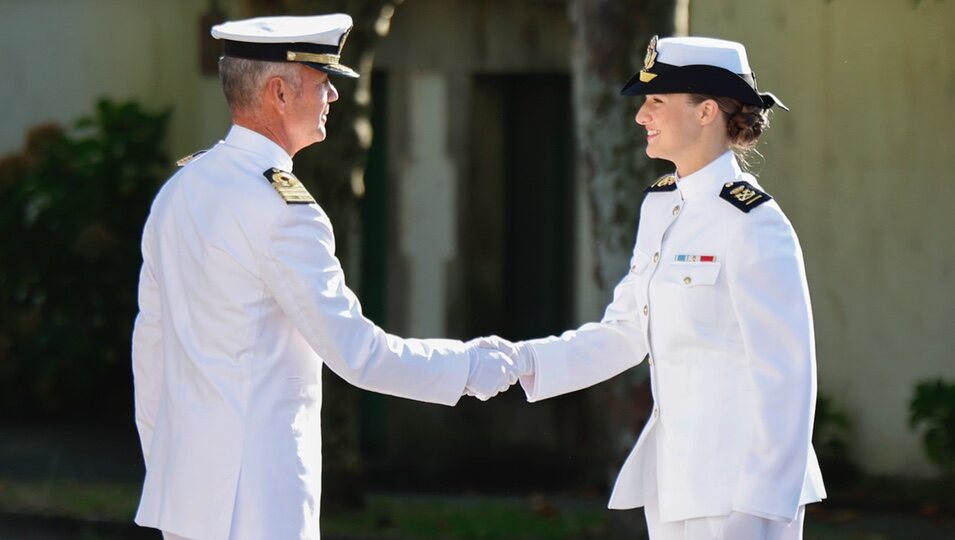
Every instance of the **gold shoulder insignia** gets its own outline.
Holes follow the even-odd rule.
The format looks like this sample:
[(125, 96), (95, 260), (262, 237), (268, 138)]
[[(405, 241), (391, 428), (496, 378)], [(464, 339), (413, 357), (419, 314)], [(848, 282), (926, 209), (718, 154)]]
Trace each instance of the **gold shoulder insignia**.
[(746, 181), (726, 182), (719, 196), (727, 201), (738, 209), (748, 214), (752, 209), (772, 199), (770, 195), (754, 187)]
[(672, 191), (677, 189), (677, 181), (675, 175), (665, 175), (651, 184), (651, 185), (644, 190), (645, 193), (668, 191)]
[(263, 172), (265, 177), (287, 204), (313, 204), (316, 202), (304, 186), (292, 173), (283, 171), (276, 168), (271, 168)]
[(176, 165), (179, 167), (183, 167), (197, 157), (207, 152), (207, 150), (201, 150), (199, 151), (184, 157), (176, 161)]

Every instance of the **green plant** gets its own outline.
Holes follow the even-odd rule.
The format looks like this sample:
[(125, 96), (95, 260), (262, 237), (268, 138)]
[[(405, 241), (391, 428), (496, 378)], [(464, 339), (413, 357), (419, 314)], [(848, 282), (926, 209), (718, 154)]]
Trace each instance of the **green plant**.
[(852, 429), (852, 425), (847, 415), (827, 396), (819, 395), (817, 401), (813, 434), (813, 445), (816, 451), (827, 482), (839, 484), (853, 481), (858, 475), (858, 470), (855, 464), (850, 459), (847, 439)]
[(169, 112), (150, 113), (134, 102), (116, 103), (104, 100), (97, 103), (93, 116), (79, 120), (69, 132), (55, 125), (39, 126), (28, 133), (24, 151), (0, 159), (0, 319), (0, 414), (6, 418), (70, 412), (81, 414), (128, 406), (130, 390), (128, 361), (131, 326), (136, 310), (136, 287), (140, 262), (139, 239), (152, 196), (170, 167), (162, 149)]
[(922, 429), (922, 439), (927, 457), (947, 473), (955, 473), (955, 382), (950, 383), (940, 379), (917, 383), (910, 407), (910, 424), (913, 429)]

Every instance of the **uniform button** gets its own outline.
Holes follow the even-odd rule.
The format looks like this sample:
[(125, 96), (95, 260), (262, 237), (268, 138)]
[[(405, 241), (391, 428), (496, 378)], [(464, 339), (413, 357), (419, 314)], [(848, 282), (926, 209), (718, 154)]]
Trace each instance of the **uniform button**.
[(658, 252), (653, 255), (653, 261), (654, 263), (658, 262), (660, 257), (659, 252)]
[(653, 360), (651, 356), (650, 358), (649, 356), (648, 361), (649, 366), (653, 366)]
[(652, 413), (654, 417), (658, 417), (659, 415), (659, 411), (657, 407), (654, 407), (653, 412), (654, 413)]
[(683, 278), (683, 280), (684, 284), (688, 285), (691, 284), (692, 280), (691, 277), (687, 276)]
[(672, 213), (675, 217), (676, 216), (679, 214), (680, 210), (680, 206), (675, 206), (672, 211)]
[(648, 314), (649, 310), (647, 305), (646, 304), (643, 308), (643, 313), (646, 317)]

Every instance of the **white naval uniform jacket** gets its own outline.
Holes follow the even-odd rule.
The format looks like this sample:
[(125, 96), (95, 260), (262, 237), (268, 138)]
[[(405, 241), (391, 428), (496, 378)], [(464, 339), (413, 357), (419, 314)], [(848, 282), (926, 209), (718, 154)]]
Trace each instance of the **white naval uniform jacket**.
[[(630, 270), (617, 287), (602, 320), (561, 335), (528, 342), (536, 360), (536, 375), (521, 380), (531, 402), (589, 387), (640, 363), (648, 354), (655, 409), (618, 476), (608, 507), (617, 510), (645, 505), (644, 476), (649, 467), (655, 467), (661, 518), (666, 521), (725, 515), (734, 510), (786, 521), (795, 518), (799, 506), (826, 497), (821, 475), (810, 441), (817, 388), (812, 317), (802, 255), (795, 232), (775, 201), (770, 200), (745, 212), (720, 197), (725, 184), (744, 180), (759, 189), (754, 177), (741, 171), (733, 154), (729, 151), (699, 171), (678, 181), (674, 190), (648, 192), (644, 200)], [(655, 464), (645, 457), (647, 444), (655, 444)]]
[(318, 539), (321, 474), (321, 365), (325, 364), (350, 383), (365, 389), (452, 406), (461, 396), (469, 373), (469, 354), (460, 341), (402, 339), (385, 333), (362, 315), (358, 301), (346, 285), (337, 259), (331, 222), (317, 204), (286, 204), (263, 174), (272, 167), (291, 172), (292, 160), (277, 144), (250, 130), (233, 126), (226, 139), (185, 166), (166, 183), (154, 201), (142, 238), (143, 263), (139, 292), (140, 309), (133, 338), (136, 419), (146, 464), (146, 475), (136, 523), (196, 540)]

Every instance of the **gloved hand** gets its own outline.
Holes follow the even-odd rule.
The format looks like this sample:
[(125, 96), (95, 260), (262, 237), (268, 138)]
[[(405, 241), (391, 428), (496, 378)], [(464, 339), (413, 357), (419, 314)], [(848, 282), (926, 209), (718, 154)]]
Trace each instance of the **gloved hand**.
[(515, 343), (502, 338), (498, 336), (487, 336), (473, 339), (465, 343), (469, 346), (474, 346), (487, 349), (494, 349), (504, 353), (514, 361), (516, 371), (519, 377), (534, 375), (536, 367), (533, 354), (530, 348), (522, 342)]
[(766, 537), (768, 520), (754, 515), (734, 511), (727, 517), (718, 540), (762, 540)]
[(514, 362), (504, 353), (494, 349), (472, 346), (469, 352), (471, 361), (469, 374), (464, 393), (484, 401), (507, 389), (516, 382), (519, 376)]

